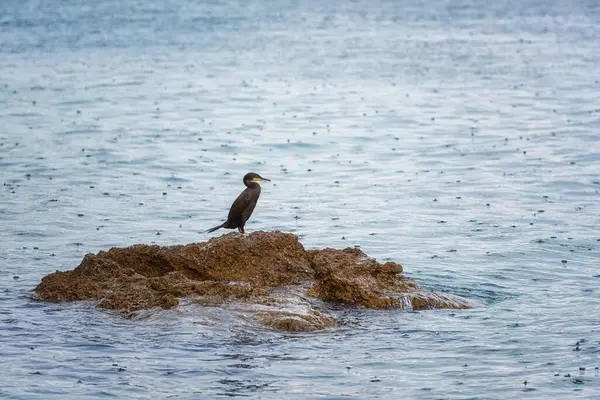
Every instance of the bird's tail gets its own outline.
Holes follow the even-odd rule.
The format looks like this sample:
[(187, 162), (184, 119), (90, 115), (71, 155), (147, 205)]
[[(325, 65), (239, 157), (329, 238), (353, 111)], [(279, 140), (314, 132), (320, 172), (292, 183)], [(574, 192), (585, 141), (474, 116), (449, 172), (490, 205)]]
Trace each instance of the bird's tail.
[(219, 229), (224, 227), (226, 224), (226, 222), (222, 224), (214, 227), (207, 230), (206, 233), (214, 232), (215, 231)]

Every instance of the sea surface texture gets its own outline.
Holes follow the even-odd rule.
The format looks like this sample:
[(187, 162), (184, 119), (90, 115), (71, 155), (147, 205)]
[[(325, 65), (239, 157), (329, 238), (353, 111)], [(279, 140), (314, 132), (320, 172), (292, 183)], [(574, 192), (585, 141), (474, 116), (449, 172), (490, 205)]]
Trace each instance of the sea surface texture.
[[(366, 1), (273, 1), (2, 0), (0, 14), (0, 399), (209, 399), (236, 396), (261, 399), (600, 399), (600, 3), (593, 1)], [(202, 233), (225, 220), (231, 202), (243, 188), (241, 177), (250, 170), (270, 179), (245, 230), (280, 230), (298, 234), (306, 248), (359, 247), (373, 258), (401, 262), (406, 274), (427, 288), (465, 297), (480, 304), (473, 310), (379, 311), (339, 308), (336, 313), (342, 328), (314, 334), (286, 334), (268, 330), (234, 312), (187, 303), (170, 310), (153, 310), (131, 320), (87, 303), (49, 304), (32, 300), (32, 290), (47, 273), (75, 268), (86, 253), (139, 243), (180, 244), (203, 241), (226, 232)]]

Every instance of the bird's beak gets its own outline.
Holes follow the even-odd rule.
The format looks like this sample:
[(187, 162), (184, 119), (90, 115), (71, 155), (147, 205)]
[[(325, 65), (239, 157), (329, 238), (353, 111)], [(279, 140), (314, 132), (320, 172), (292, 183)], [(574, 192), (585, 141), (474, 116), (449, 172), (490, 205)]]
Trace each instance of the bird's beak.
[(251, 180), (256, 181), (269, 181), (269, 182), (272, 180), (265, 178), (260, 177), (256, 177)]

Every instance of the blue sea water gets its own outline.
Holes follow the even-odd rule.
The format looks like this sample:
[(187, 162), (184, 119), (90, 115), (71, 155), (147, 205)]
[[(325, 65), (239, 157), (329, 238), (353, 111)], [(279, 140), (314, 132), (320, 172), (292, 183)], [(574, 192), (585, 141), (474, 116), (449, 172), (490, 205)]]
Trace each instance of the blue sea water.
[[(264, 399), (600, 399), (600, 6), (597, 2), (445, 0), (417, 1), (266, 1), (4, 0), (0, 5), (0, 337), (0, 399), (160, 398), (181, 399), (240, 397)], [(31, 300), (32, 290), (47, 273), (74, 268), (86, 253), (139, 243), (178, 244), (208, 240), (202, 231), (223, 221), (249, 170), (270, 178), (246, 230), (280, 230), (299, 234), (306, 248), (359, 246), (376, 259), (398, 261), (421, 285), (478, 301), (477, 309), (410, 312), (339, 309), (341, 328), (315, 334), (288, 334), (266, 330), (235, 312), (185, 303), (175, 309), (151, 311), (143, 318), (128, 320), (87, 303), (49, 304)]]

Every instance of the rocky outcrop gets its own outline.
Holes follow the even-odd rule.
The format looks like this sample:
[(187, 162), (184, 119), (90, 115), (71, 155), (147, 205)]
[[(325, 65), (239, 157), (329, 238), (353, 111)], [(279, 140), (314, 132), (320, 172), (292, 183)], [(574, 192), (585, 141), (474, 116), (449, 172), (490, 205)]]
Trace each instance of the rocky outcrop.
[(312, 250), (306, 251), (295, 235), (278, 232), (255, 232), (248, 235), (232, 233), (201, 243), (176, 246), (137, 245), (126, 248), (117, 248), (86, 255), (80, 265), (71, 271), (57, 272), (47, 275), (35, 289), (41, 300), (54, 301), (96, 300), (99, 307), (133, 312), (154, 307), (169, 308), (178, 305), (181, 298), (193, 299), (201, 304), (241, 309), (256, 320), (272, 328), (290, 331), (311, 331), (336, 326), (336, 320), (323, 309), (328, 302), (348, 306), (385, 309), (394, 308), (426, 309), (431, 308), (469, 308), (473, 305), (466, 300), (445, 294), (425, 291), (413, 280), (404, 276), (402, 266), (394, 262), (379, 263), (356, 248)]

